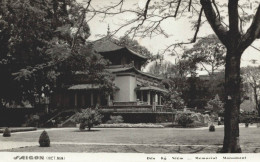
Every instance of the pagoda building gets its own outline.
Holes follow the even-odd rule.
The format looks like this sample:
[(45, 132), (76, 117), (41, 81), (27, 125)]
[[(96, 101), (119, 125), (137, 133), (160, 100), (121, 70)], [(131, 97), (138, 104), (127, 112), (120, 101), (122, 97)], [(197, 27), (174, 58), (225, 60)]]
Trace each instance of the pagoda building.
[(141, 71), (141, 67), (146, 63), (148, 59), (144, 56), (135, 52), (129, 48), (125, 46), (120, 46), (109, 34), (107, 36), (93, 42), (92, 41), (94, 49), (106, 59), (110, 61), (109, 67), (108, 65), (105, 71), (112, 73), (114, 76), (114, 80), (115, 90), (113, 94), (107, 96), (99, 92), (100, 85), (96, 85), (85, 83), (76, 84), (70, 85), (67, 89), (70, 95), (66, 97), (65, 103), (61, 98), (57, 100), (57, 96), (55, 101), (61, 105), (68, 105), (80, 108), (89, 107), (95, 107), (97, 106), (105, 108), (108, 107), (110, 108), (115, 107), (128, 107), (126, 106), (135, 107), (141, 107), (143, 106), (151, 108), (151, 110), (155, 110), (157, 106), (163, 105), (163, 95), (169, 93), (161, 83), (162, 78), (153, 75), (145, 72)]

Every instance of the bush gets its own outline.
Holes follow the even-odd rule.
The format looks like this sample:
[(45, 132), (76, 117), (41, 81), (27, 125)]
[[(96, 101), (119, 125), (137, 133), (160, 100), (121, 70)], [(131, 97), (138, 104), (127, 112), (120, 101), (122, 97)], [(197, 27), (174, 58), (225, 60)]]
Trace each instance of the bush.
[(187, 114), (183, 114), (185, 113), (181, 114), (177, 121), (179, 122), (177, 123), (183, 127), (187, 127), (187, 125), (192, 124), (194, 122), (191, 117)]
[(84, 123), (80, 123), (79, 128), (80, 130), (84, 130), (85, 128), (85, 124)]
[(211, 132), (215, 132), (215, 127), (212, 123), (212, 125), (210, 125), (209, 130)]
[(110, 120), (107, 121), (107, 124), (112, 124), (123, 123), (124, 121), (123, 122), (123, 117), (119, 115), (120, 116), (110, 116)]
[(75, 122), (80, 123), (80, 128), (78, 129), (82, 130), (86, 128), (84, 127), (87, 127), (89, 131), (93, 126), (101, 124), (101, 123), (103, 116), (99, 113), (98, 109), (93, 110), (89, 108), (87, 109), (85, 109), (80, 112), (76, 113), (73, 119)]
[(30, 115), (26, 121), (26, 126), (34, 127), (38, 127), (39, 119), (40, 119), (39, 115)]
[(48, 135), (46, 131), (44, 130), (41, 135), (40, 134), (39, 141), (40, 147), (50, 147), (50, 140)]
[(11, 136), (11, 132), (10, 132), (9, 128), (5, 128), (4, 132), (3, 133), (3, 137), (10, 137)]

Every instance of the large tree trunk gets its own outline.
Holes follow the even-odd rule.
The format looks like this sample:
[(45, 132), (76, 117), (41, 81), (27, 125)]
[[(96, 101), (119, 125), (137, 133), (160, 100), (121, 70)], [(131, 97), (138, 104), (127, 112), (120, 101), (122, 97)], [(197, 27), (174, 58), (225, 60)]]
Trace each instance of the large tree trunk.
[[(255, 104), (256, 104), (255, 107), (258, 113), (259, 118), (260, 116), (260, 109), (258, 101), (257, 88), (255, 87), (253, 87), (254, 94)], [(255, 84), (256, 86), (256, 83)]]
[(225, 106), (224, 125), (225, 127), (223, 147), (221, 151), (221, 152), (226, 153), (238, 153), (242, 152), (240, 147), (239, 140), (239, 123), (240, 101), (240, 79), (241, 81), (240, 74), (240, 65), (241, 51), (240, 53), (233, 49), (232, 50), (228, 49), (227, 52), (225, 70)]

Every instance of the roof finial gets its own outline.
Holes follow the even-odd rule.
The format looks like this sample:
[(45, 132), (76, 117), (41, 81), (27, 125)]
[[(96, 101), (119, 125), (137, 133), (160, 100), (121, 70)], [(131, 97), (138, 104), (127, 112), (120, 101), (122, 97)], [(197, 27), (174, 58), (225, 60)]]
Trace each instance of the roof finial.
[(107, 35), (110, 35), (110, 25), (108, 23), (107, 31)]

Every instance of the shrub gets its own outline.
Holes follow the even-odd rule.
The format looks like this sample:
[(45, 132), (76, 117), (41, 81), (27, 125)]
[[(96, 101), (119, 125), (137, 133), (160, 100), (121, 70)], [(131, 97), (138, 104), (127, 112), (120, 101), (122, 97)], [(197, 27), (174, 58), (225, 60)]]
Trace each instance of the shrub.
[(85, 128), (85, 124), (84, 123), (80, 123), (79, 128), (80, 130), (84, 130)]
[(98, 109), (93, 110), (89, 108), (87, 109), (85, 109), (80, 112), (76, 113), (74, 117), (74, 121), (78, 123), (80, 123), (81, 127), (80, 125), (80, 130), (85, 129), (85, 127), (87, 127), (89, 131), (93, 126), (101, 124), (101, 123), (103, 116), (99, 113)]
[(9, 128), (5, 128), (4, 132), (3, 133), (3, 137), (10, 137), (11, 136), (11, 132), (10, 132)]
[(209, 128), (210, 133), (211, 132), (215, 132), (215, 127), (212, 123)]
[(119, 115), (120, 116), (110, 116), (110, 120), (107, 121), (108, 124), (112, 124), (123, 123), (124, 121), (123, 122), (123, 117)]
[(218, 125), (221, 125), (222, 124), (221, 121), (218, 121)]
[(224, 104), (220, 99), (218, 95), (216, 95), (214, 99), (212, 99), (207, 102), (207, 106), (205, 107), (208, 111), (209, 110), (213, 112), (213, 114), (216, 114), (223, 113), (224, 109)]
[(183, 114), (185, 113), (181, 114), (177, 121), (179, 122), (177, 123), (183, 127), (187, 127), (187, 125), (192, 124), (194, 122), (191, 117), (187, 114)]
[(46, 131), (44, 130), (41, 135), (40, 134), (39, 141), (40, 147), (50, 147), (50, 140), (48, 135)]
[(39, 115), (30, 115), (27, 120), (26, 123), (27, 126), (36, 127), (38, 127), (39, 119), (40, 119)]

